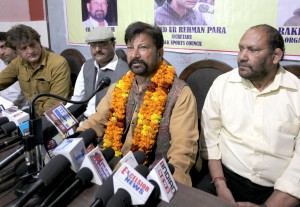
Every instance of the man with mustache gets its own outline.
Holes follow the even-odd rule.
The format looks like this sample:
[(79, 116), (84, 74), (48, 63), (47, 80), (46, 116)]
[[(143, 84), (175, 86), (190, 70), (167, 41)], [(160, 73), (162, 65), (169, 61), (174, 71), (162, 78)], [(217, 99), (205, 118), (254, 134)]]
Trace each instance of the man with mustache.
[(198, 122), (196, 102), (195, 98), (190, 89), (185, 82), (177, 78), (174, 67), (170, 66), (163, 58), (163, 49), (164, 41), (162, 33), (159, 27), (150, 25), (142, 22), (134, 22), (128, 26), (125, 32), (125, 42), (127, 46), (127, 60), (131, 70), (115, 84), (112, 84), (107, 93), (97, 107), (96, 113), (90, 116), (77, 130), (81, 131), (92, 128), (96, 131), (100, 144), (104, 148), (113, 147), (116, 156), (121, 157), (130, 151), (134, 152), (138, 150), (144, 152), (147, 156), (147, 160), (145, 164), (149, 165), (150, 169), (159, 161), (164, 158), (175, 167), (175, 171), (173, 175), (175, 180), (183, 184), (191, 186), (191, 178), (189, 174), (191, 168), (194, 164), (198, 148)]
[[(27, 105), (29, 103), (28, 102), (22, 93), (18, 82), (16, 82), (4, 90), (0, 91), (0, 96), (9, 101), (19, 108), (21, 108)], [(17, 57), (17, 54), (15, 50), (8, 46), (6, 42), (6, 32), (0, 32), (0, 72), (7, 67), (7, 66), (11, 61)]]
[(106, 18), (108, 11), (108, 6), (109, 0), (87, 0), (86, 6), (89, 16), (90, 17), (86, 20), (82, 22), (82, 25), (86, 27), (108, 26), (112, 26), (106, 19)]
[[(0, 74), (0, 91), (5, 89), (17, 81), (19, 81), (20, 87), (25, 97), (30, 101), (31, 101), (38, 95), (42, 93), (49, 93), (66, 98), (71, 96), (72, 89), (70, 75), (70, 69), (66, 60), (61, 56), (47, 50), (41, 45), (40, 36), (34, 29), (26, 25), (20, 24), (12, 27), (7, 33), (7, 42), (8, 46), (16, 50), (18, 55)], [(40, 97), (35, 103), (35, 108), (38, 115), (43, 116), (45, 111), (46, 111), (61, 101), (50, 97)]]
[[(111, 79), (111, 83), (115, 83), (117, 81), (127, 73), (129, 69), (128, 64), (120, 58), (118, 58), (115, 52), (115, 47), (116, 39), (113, 33), (109, 27), (96, 27), (87, 35), (86, 40), (90, 47), (92, 58), (86, 61), (83, 65), (79, 73), (75, 84), (74, 93), (71, 99), (77, 101), (84, 100), (89, 97), (98, 85), (98, 82), (104, 77), (108, 77)], [(108, 88), (105, 88), (96, 94), (88, 103), (84, 116), (86, 118), (95, 113), (96, 107), (99, 103), (106, 93)], [(67, 107), (70, 105), (68, 103)]]
[(207, 24), (203, 15), (197, 8), (197, 10), (193, 10), (198, 1), (199, 0), (166, 0), (164, 4), (156, 9), (155, 10), (155, 24), (158, 25), (207, 25)]
[(297, 77), (283, 68), (279, 63), (283, 58), (285, 49), (283, 37), (276, 29), (266, 24), (254, 26), (247, 30), (239, 41), (238, 68), (219, 76), (214, 82), (207, 95), (202, 112), (201, 123), (201, 142), (202, 146), (201, 153), (204, 159), (208, 159), (209, 174), (199, 183), (198, 188), (241, 206), (293, 207), (299, 203), (300, 193), (299, 177), (300, 167), (300, 82)]

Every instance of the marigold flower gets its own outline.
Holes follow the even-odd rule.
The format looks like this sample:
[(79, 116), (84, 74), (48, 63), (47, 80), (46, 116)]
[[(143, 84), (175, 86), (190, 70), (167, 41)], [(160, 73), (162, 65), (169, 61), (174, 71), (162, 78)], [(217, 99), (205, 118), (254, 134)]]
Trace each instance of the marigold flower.
[[(140, 150), (147, 154), (150, 153), (155, 143), (160, 121), (162, 117), (167, 99), (167, 95), (172, 85), (175, 75), (175, 71), (174, 67), (170, 66), (163, 59), (155, 75), (153, 76), (145, 94), (144, 99), (139, 111), (137, 124), (134, 131), (134, 136), (132, 139), (132, 151)], [(117, 82), (115, 89), (113, 93), (112, 102), (110, 108), (110, 112), (109, 119), (105, 133), (103, 144), (104, 148), (111, 147), (115, 150), (115, 156), (122, 156), (121, 149), (123, 144), (121, 142), (124, 130), (125, 110), (126, 104), (128, 100), (128, 96), (134, 79), (134, 75), (130, 70), (124, 77)]]

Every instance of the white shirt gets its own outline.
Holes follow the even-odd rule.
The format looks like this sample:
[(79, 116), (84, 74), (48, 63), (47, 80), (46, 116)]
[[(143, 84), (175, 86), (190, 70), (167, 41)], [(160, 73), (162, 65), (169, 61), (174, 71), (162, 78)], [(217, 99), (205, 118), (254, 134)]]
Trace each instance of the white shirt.
[(224, 165), (236, 173), (248, 179), (257, 184), (264, 186), (274, 186), (274, 188), (292, 195), (298, 198), (300, 197), (300, 127), (300, 81), (297, 77), (280, 67), (273, 82), (260, 93), (249, 80), (241, 78), (238, 73), (238, 69), (235, 69), (220, 76), (216, 79), (209, 91), (203, 107), (201, 120), (202, 130), (205, 138), (201, 134), (201, 142), (202, 146), (201, 153), (203, 158), (221, 160)]
[[(85, 64), (83, 64), (76, 80), (73, 96), (72, 95), (71, 100), (78, 101), (82, 100), (82, 99), (84, 96), (85, 89), (84, 86), (85, 86), (84, 82), (83, 69)], [(100, 68), (96, 61), (94, 61), (94, 64), (97, 69), (96, 79), (96, 83), (97, 83), (98, 73), (100, 70), (110, 69), (109, 70), (115, 71), (117, 66), (118, 58), (116, 54), (115, 54), (114, 58), (104, 67)], [(88, 103), (86, 111), (84, 112), (84, 116), (88, 117), (96, 112), (96, 108), (95, 103), (96, 96), (94, 96)], [(66, 107), (68, 107), (72, 105), (71, 103), (67, 103)]]
[[(83, 22), (82, 21), (82, 26), (89, 27), (95, 27), (99, 26), (99, 22), (95, 20), (91, 17), (88, 18), (88, 19)], [(106, 20), (104, 20), (104, 25), (102, 26), (109, 26)]]
[[(0, 92), (0, 96), (5, 99), (13, 103), (14, 102), (20, 97), (18, 96), (22, 96), (20, 86), (18, 81), (16, 81), (16, 82), (7, 88), (1, 91)], [(7, 65), (3, 62), (5, 61), (0, 60), (0, 72), (4, 70), (5, 69)]]

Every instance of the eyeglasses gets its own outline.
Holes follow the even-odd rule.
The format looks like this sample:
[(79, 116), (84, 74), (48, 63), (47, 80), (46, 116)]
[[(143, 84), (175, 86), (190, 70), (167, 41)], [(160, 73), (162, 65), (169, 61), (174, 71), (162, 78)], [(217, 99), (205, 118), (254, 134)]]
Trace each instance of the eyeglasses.
[(93, 48), (99, 47), (100, 48), (107, 48), (107, 47), (111, 42), (112, 44), (112, 41), (109, 41), (105, 42), (93, 42), (88, 44)]
[[(137, 48), (138, 51), (141, 52), (147, 52), (150, 48), (150, 46), (144, 45), (139, 45)], [(127, 46), (127, 51), (129, 52), (133, 52), (135, 50), (134, 46)]]

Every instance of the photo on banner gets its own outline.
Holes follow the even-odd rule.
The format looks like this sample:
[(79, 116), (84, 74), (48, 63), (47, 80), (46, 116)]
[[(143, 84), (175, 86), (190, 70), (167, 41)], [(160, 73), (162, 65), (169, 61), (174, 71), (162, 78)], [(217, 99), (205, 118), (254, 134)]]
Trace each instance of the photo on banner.
[(117, 4), (117, 0), (81, 0), (82, 10), (82, 25), (87, 27), (104, 26), (117, 26), (118, 24)]

